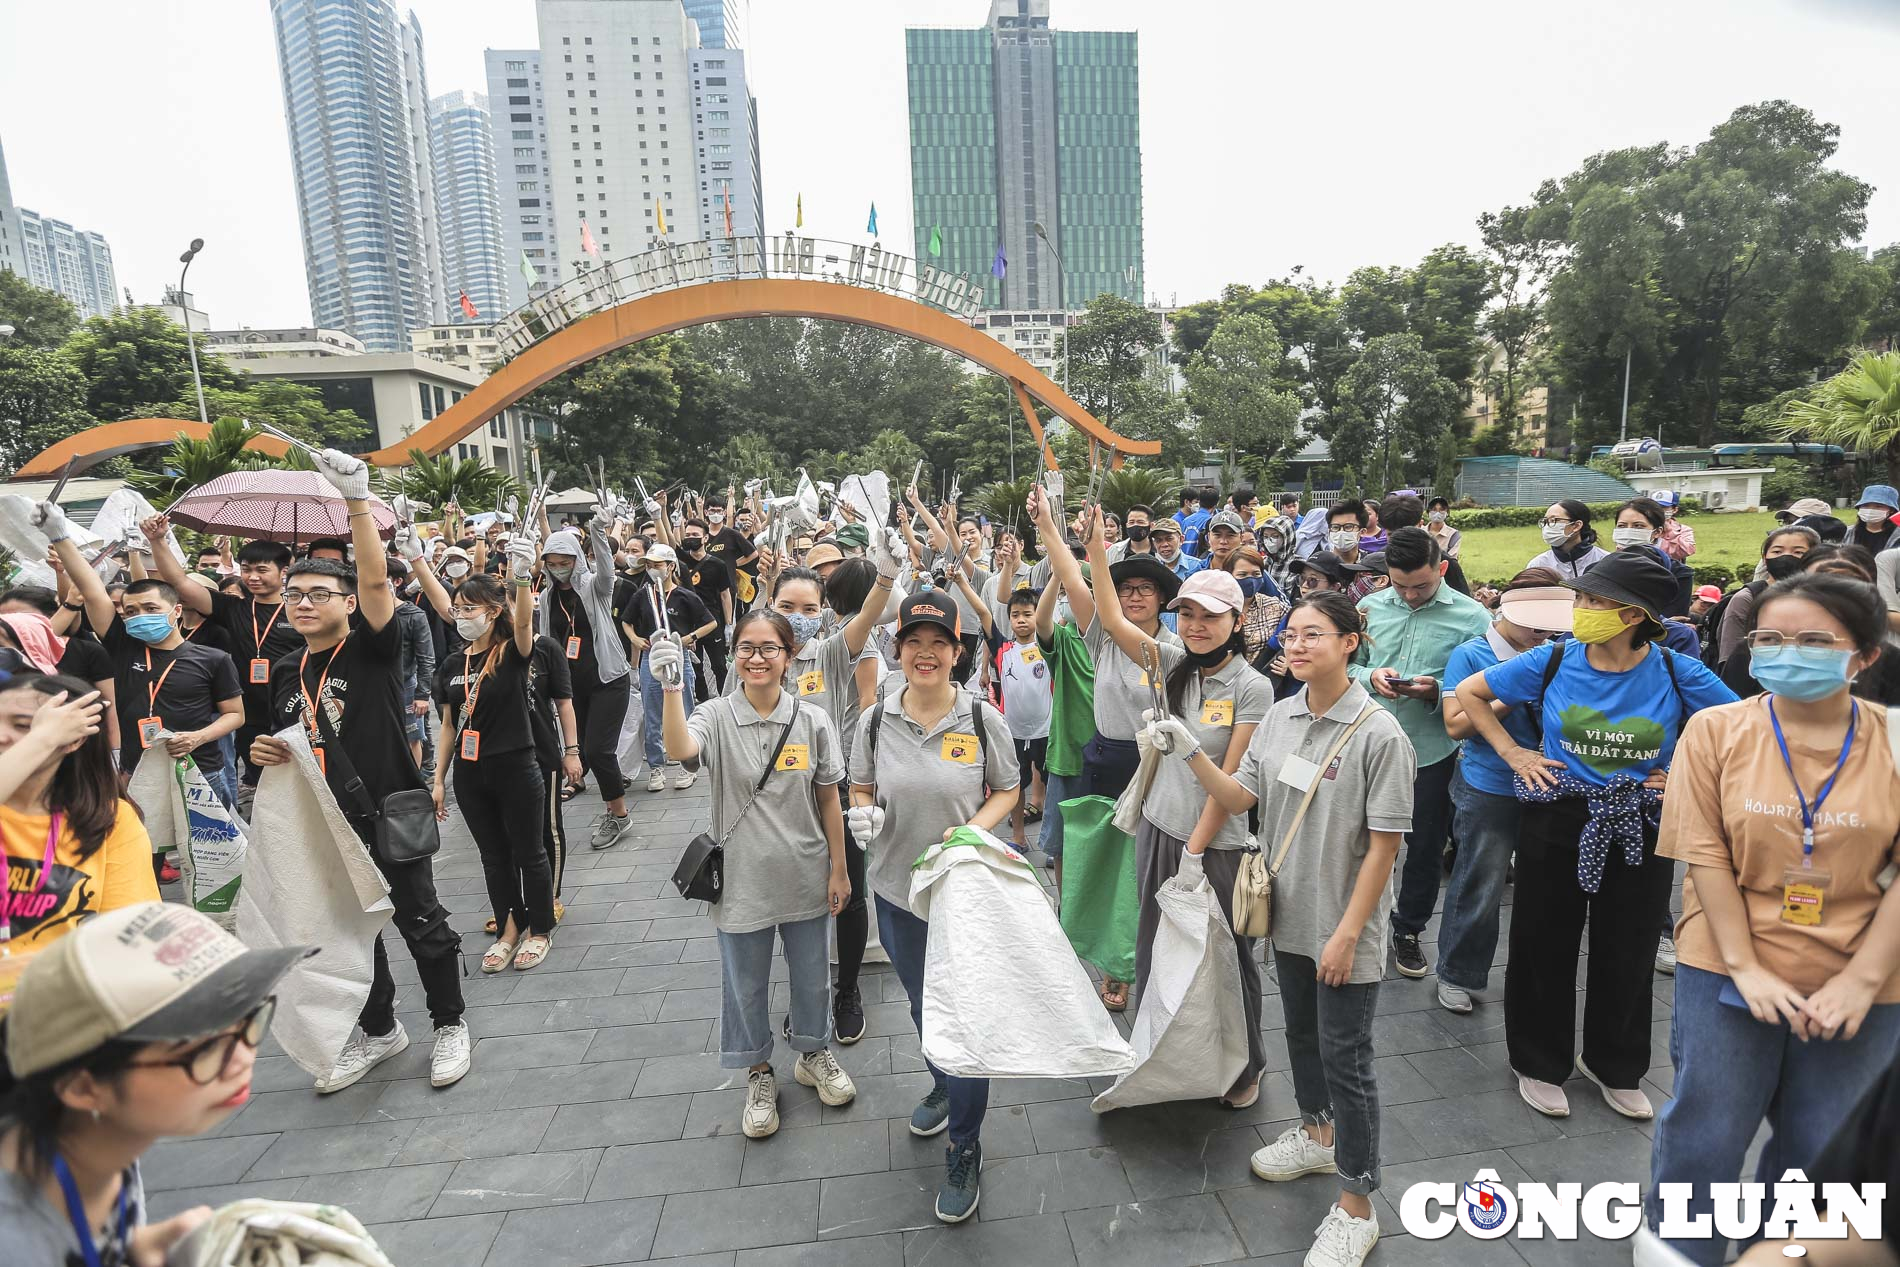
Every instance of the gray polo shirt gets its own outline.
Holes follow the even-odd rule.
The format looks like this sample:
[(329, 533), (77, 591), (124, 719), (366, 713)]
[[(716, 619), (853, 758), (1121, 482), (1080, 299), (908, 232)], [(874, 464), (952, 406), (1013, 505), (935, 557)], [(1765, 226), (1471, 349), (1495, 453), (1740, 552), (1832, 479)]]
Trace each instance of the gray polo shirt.
[[(1152, 694), (1143, 667), (1126, 656), (1107, 633), (1101, 621), (1097, 618), (1083, 635), (1095, 667), (1094, 716), (1097, 733), (1106, 738), (1131, 741), (1142, 725), (1142, 712), (1152, 707)], [(1162, 626), (1155, 637), (1160, 647), (1163, 676), (1186, 652), (1176, 633)]]
[[(1274, 703), (1272, 684), (1236, 654), (1221, 669), (1210, 675), (1192, 674), (1184, 688), (1180, 716), (1216, 766), (1224, 761), (1235, 725), (1260, 724)], [(1166, 834), (1185, 843), (1198, 822), (1209, 797), (1185, 761), (1163, 759), (1141, 808), (1145, 819)], [(1239, 849), (1245, 846), (1246, 820), (1243, 816), (1227, 818), (1208, 847), (1219, 849)]]
[[(829, 848), (817, 807), (816, 786), (840, 784), (846, 774), (837, 730), (823, 709), (783, 693), (770, 718), (761, 718), (743, 695), (719, 697), (697, 707), (687, 721), (688, 731), (700, 745), (700, 757), (689, 768), (708, 767), (712, 778), (712, 835), (725, 845), (724, 893), (713, 912), (717, 929), (739, 934), (828, 915)], [(775, 768), (732, 839), (726, 836), (753, 794), (765, 763), (789, 720), (791, 728)]]
[[(1375, 709), (1328, 769), (1318, 774), (1319, 788), (1273, 885), (1272, 940), (1277, 949), (1316, 960), (1345, 915), (1374, 831), (1406, 832), (1411, 829), (1417, 754), (1394, 716), (1376, 705), (1364, 688), (1354, 683), (1326, 714), (1316, 717), (1308, 710), (1306, 689), (1274, 705), (1258, 728), (1235, 778), (1259, 799), (1259, 844), (1270, 865), (1304, 796), (1304, 788), (1287, 782), (1289, 756), (1317, 765), (1368, 703)], [(1350, 983), (1375, 983), (1383, 978), (1394, 897), (1390, 875), (1386, 876), (1378, 906), (1358, 940)]]
[[(945, 587), (957, 605), (963, 635), (981, 635), (982, 629), (978, 613), (963, 593), (962, 589), (947, 572), (948, 559), (954, 555), (954, 548), (940, 555), (926, 548), (926, 568), (934, 568), (940, 561), (946, 565)], [(968, 574), (972, 588), (981, 596), (985, 586), (992, 578), (992, 574), (979, 560)]]
[(972, 710), (977, 702), (967, 691), (958, 688), (950, 712), (926, 729), (903, 711), (909, 688), (904, 684), (885, 697), (874, 763), (868, 737), (875, 710), (861, 719), (850, 762), (852, 783), (877, 787), (877, 803), (886, 810), (885, 825), (868, 850), (867, 881), (872, 892), (907, 912), (912, 865), (928, 846), (940, 842), (946, 830), (967, 823), (986, 801), (985, 783), (992, 790), (1013, 790), (1020, 784), (1014, 744), (1002, 714), (990, 705), (982, 705), (982, 763), (976, 762)]

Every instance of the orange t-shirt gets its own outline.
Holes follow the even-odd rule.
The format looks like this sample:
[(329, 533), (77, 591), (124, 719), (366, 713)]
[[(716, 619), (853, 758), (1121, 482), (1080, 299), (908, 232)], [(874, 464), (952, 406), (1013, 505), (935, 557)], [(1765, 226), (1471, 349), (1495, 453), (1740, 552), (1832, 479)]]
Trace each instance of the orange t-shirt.
[[(1777, 746), (1765, 695), (1704, 710), (1692, 716), (1676, 749), (1666, 791), (1657, 853), (1686, 863), (1731, 868), (1744, 899), (1756, 954), (1762, 965), (1805, 994), (1818, 989), (1841, 970), (1860, 947), (1884, 893), (1876, 881), (1890, 864), (1900, 863), (1900, 779), (1889, 744), (1887, 710), (1862, 699), (1853, 748), (1815, 822), (1814, 870), (1832, 873), (1818, 925), (1795, 925), (1781, 920), (1784, 874), (1802, 861), (1802, 819), (1794, 788)], [(1730, 975), (1690, 878), (1684, 886), (1682, 915), (1674, 931), (1679, 961), (1701, 970)], [(1841, 749), (1837, 740), (1816, 748), (1789, 738), (1788, 746), (1803, 793), (1811, 801), (1833, 771)], [(1882, 984), (1875, 1002), (1900, 1003), (1900, 970)]]
[(0, 842), (4, 847), (7, 869), (4, 899), (10, 927), (12, 952), (37, 951), (74, 928), (79, 918), (141, 902), (156, 901), (160, 898), (153, 872), (151, 841), (137, 813), (127, 801), (119, 801), (117, 818), (101, 846), (83, 861), (78, 858), (79, 843), (68, 821), (63, 823), (49, 876), (41, 883), (50, 818), (43, 814), (24, 815), (0, 805)]

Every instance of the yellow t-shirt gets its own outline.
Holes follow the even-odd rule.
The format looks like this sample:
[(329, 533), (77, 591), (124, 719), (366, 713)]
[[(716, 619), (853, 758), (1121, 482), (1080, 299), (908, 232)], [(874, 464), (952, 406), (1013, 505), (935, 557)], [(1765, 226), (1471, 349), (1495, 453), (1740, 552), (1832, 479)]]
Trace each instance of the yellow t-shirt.
[(69, 823), (63, 821), (49, 878), (42, 885), (41, 869), (51, 820), (45, 814), (21, 814), (0, 805), (0, 839), (4, 844), (7, 865), (6, 904), (10, 917), (11, 951), (37, 951), (72, 929), (80, 918), (142, 902), (160, 900), (153, 872), (151, 839), (130, 802), (119, 801), (117, 818), (102, 845), (82, 862), (79, 858), (79, 842)]
[[(1676, 748), (1664, 797), (1658, 854), (1688, 863), (1730, 868), (1745, 901), (1755, 952), (1762, 965), (1805, 994), (1818, 989), (1841, 970), (1860, 947), (1883, 895), (1876, 879), (1890, 863), (1900, 862), (1900, 821), (1891, 811), (1900, 785), (1888, 739), (1886, 710), (1863, 699), (1851, 754), (1816, 819), (1813, 869), (1830, 874), (1818, 924), (1800, 925), (1782, 920), (1784, 879), (1789, 869), (1801, 867), (1803, 831), (1799, 803), (1777, 746), (1765, 696), (1707, 709), (1692, 716)], [(1679, 961), (1699, 969), (1730, 975), (1690, 878), (1683, 886), (1683, 913), (1674, 931)], [(1803, 793), (1811, 802), (1834, 769), (1840, 754), (1838, 741), (1823, 750), (1789, 739), (1789, 749)], [(1900, 970), (1882, 984), (1876, 1003), (1900, 1003)]]

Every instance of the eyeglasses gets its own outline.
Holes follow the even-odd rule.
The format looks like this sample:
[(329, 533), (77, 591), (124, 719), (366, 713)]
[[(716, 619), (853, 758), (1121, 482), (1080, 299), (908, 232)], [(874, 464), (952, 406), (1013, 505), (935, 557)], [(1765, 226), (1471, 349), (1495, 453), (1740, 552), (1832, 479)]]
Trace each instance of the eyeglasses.
[(1343, 636), (1337, 631), (1315, 630), (1305, 630), (1299, 631), (1287, 630), (1282, 634), (1281, 643), (1283, 647), (1315, 645), (1325, 638)]
[(479, 616), (487, 613), (488, 608), (477, 606), (465, 606), (458, 605), (450, 607), (452, 618), (461, 619)]
[(301, 604), (307, 600), (311, 604), (320, 606), (325, 605), (335, 599), (345, 597), (340, 591), (325, 589), (310, 590), (286, 589), (282, 595), (285, 604), (293, 607)]
[(1545, 518), (1540, 521), (1540, 525), (1545, 527), (1556, 526), (1567, 526), (1576, 521), (1566, 518)]
[(1829, 653), (1845, 649), (1853, 649), (1853, 644), (1828, 631), (1810, 630), (1788, 635), (1776, 630), (1755, 630), (1745, 636), (1744, 641), (1751, 652), (1775, 650), (1792, 644), (1798, 657), (1820, 661), (1826, 659)]
[(218, 1034), (172, 1059), (130, 1063), (132, 1068), (182, 1068), (196, 1085), (208, 1087), (226, 1074), (239, 1042), (255, 1051), (268, 1029), (277, 1002), (274, 995), (263, 1002), (233, 1030)]
[(752, 659), (774, 660), (785, 654), (785, 648), (779, 644), (758, 644), (740, 643), (735, 648), (735, 658), (741, 661)]
[(1328, 579), (1323, 577), (1306, 577), (1301, 579), (1300, 586), (1302, 592), (1316, 592), (1326, 590), (1330, 583)]
[(1160, 590), (1153, 583), (1139, 582), (1116, 587), (1119, 598), (1152, 598), (1158, 596)]

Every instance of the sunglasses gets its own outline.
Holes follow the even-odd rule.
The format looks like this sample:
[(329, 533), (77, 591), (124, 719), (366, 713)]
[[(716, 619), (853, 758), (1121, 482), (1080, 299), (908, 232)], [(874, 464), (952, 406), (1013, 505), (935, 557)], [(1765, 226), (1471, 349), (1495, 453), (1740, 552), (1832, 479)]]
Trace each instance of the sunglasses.
[(183, 1068), (194, 1085), (210, 1086), (225, 1075), (240, 1042), (255, 1051), (268, 1029), (277, 1001), (273, 995), (264, 1001), (234, 1029), (214, 1036), (172, 1059), (129, 1063), (132, 1068)]

